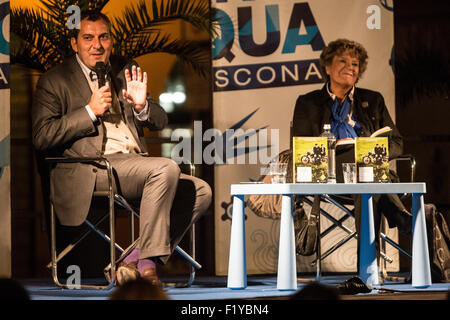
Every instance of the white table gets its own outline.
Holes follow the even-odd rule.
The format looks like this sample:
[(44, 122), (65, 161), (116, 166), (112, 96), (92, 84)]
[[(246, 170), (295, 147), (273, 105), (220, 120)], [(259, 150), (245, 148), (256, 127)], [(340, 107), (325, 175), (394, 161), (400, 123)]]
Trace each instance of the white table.
[(420, 288), (431, 286), (431, 277), (423, 196), (426, 191), (425, 183), (394, 183), (380, 184), (376, 183), (338, 184), (253, 184), (231, 184), (231, 195), (233, 195), (233, 207), (227, 287), (231, 289), (243, 289), (247, 288), (245, 237), (244, 196), (257, 194), (268, 195), (278, 194), (282, 195), (282, 210), (281, 215), (277, 283), (277, 290), (297, 290), (296, 256), (293, 214), (293, 195), (306, 195), (327, 194), (331, 195), (346, 194), (362, 194), (361, 232), (360, 237), (360, 277), (366, 283), (373, 286), (379, 285), (379, 275), (376, 254), (372, 194), (390, 194), (411, 193), (413, 202), (412, 255), (412, 286)]

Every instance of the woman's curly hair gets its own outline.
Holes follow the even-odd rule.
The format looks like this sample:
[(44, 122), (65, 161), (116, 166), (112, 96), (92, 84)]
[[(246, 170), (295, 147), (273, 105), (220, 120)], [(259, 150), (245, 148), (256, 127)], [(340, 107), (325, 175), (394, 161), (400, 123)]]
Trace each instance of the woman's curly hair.
[(357, 58), (359, 61), (359, 74), (356, 82), (360, 79), (367, 68), (368, 60), (368, 55), (366, 50), (361, 44), (351, 40), (345, 39), (338, 39), (331, 42), (323, 49), (321, 54), (319, 63), (320, 67), (320, 71), (326, 83), (329, 81), (329, 76), (327, 75), (325, 67), (331, 65), (333, 60), (334, 56), (344, 54), (346, 51), (351, 56)]

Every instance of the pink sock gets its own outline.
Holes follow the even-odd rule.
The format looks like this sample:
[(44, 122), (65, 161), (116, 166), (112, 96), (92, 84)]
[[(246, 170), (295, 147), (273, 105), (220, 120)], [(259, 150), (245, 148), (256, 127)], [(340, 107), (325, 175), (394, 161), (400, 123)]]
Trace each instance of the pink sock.
[(149, 259), (140, 259), (138, 262), (138, 271), (141, 273), (146, 269), (150, 268), (155, 269), (156, 267), (156, 266), (155, 262)]
[(124, 260), (125, 263), (137, 262), (139, 259), (139, 249), (133, 249), (132, 252), (127, 255)]

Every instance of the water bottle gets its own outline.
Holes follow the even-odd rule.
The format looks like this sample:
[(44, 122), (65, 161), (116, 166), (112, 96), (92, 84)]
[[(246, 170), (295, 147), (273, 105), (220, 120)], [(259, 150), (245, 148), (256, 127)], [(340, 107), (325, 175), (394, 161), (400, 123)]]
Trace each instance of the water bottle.
[(328, 153), (328, 183), (336, 183), (336, 175), (335, 158), (336, 138), (330, 129), (331, 129), (330, 124), (324, 124), (323, 130), (324, 130), (322, 134), (321, 133), (321, 137), (327, 137)]

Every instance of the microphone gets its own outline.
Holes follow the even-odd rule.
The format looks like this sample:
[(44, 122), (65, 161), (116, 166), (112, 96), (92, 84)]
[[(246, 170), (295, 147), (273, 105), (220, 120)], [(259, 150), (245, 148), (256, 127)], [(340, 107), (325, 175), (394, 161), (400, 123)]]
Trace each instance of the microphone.
[[(94, 70), (97, 76), (98, 86), (98, 88), (100, 88), (106, 85), (107, 68), (104, 62), (100, 61), (98, 62), (97, 62), (94, 68)], [(103, 116), (106, 116), (110, 114), (111, 112), (109, 109), (104, 112)]]
[(106, 74), (107, 74), (105, 62), (100, 61), (98, 62), (97, 62), (94, 68), (95, 73), (97, 74), (98, 88), (100, 88), (106, 85)]

